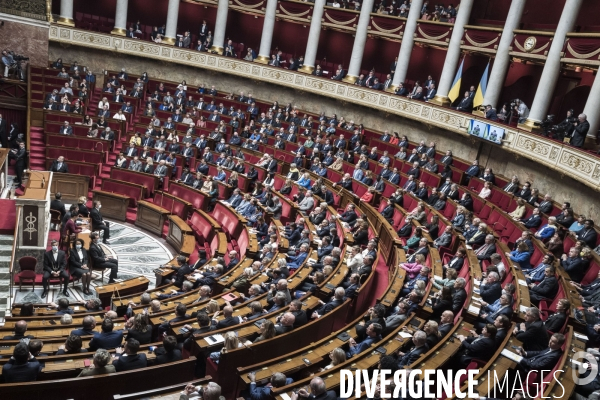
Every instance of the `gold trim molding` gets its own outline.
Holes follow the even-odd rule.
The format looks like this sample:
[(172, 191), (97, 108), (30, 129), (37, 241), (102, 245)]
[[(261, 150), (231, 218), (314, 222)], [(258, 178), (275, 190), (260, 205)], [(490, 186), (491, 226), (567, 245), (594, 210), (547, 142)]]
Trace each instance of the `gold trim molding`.
[[(176, 63), (234, 75), (307, 92), (362, 106), (420, 122), (430, 127), (435, 127), (449, 131), (467, 138), (467, 126), (470, 119), (483, 119), (476, 116), (437, 106), (431, 102), (427, 103), (396, 96), (384, 91), (375, 91), (354, 86), (342, 82), (318, 78), (305, 74), (251, 62), (223, 57), (208, 53), (200, 53), (194, 50), (174, 48), (170, 46), (66, 27), (53, 23), (49, 30), (49, 41), (68, 45), (75, 45), (98, 50), (113, 51), (122, 54)], [(514, 127), (507, 127), (502, 147), (509, 151), (548, 167), (561, 174), (576, 180), (596, 190), (600, 190), (600, 158), (564, 144), (559, 143)]]

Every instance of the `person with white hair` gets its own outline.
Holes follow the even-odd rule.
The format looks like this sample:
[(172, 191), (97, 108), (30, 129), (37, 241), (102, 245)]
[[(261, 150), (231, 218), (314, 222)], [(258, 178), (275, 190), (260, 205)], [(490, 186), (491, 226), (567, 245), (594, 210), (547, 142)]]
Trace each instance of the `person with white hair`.
[(578, 121), (574, 123), (575, 128), (573, 132), (570, 144), (575, 147), (582, 148), (584, 145), (587, 134), (590, 128), (590, 124), (587, 120), (587, 115), (582, 113), (578, 117)]

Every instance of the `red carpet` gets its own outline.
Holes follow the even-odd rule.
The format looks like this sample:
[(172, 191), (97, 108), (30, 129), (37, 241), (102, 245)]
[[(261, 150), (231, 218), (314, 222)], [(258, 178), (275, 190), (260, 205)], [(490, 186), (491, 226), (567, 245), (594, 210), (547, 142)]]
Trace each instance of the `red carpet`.
[(14, 234), (14, 230), (16, 222), (16, 204), (15, 200), (5, 199), (0, 199), (0, 207), (3, 211), (0, 217), (0, 234), (5, 234), (10, 235)]

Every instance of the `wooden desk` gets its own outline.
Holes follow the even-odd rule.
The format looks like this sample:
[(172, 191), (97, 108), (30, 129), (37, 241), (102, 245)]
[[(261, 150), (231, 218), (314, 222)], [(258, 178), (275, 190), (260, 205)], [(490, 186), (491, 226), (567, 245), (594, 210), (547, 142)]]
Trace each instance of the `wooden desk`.
[(158, 236), (162, 236), (164, 224), (170, 212), (163, 208), (152, 203), (142, 200), (138, 201), (137, 215), (135, 225), (143, 228)]
[(103, 216), (115, 219), (122, 221), (126, 221), (126, 215), (129, 202), (129, 196), (108, 192), (101, 190), (93, 190), (93, 200), (101, 202), (103, 207), (102, 212)]
[(149, 282), (146, 277), (140, 276), (140, 277), (129, 279), (121, 282), (99, 286), (95, 288), (99, 298), (102, 302), (102, 306), (105, 307), (111, 305), (111, 301), (114, 293), (116, 300), (123, 296), (136, 293), (141, 293), (148, 289)]
[(53, 176), (50, 188), (52, 196), (59, 191), (62, 195), (63, 201), (68, 201), (76, 203), (79, 197), (83, 196), (87, 197), (90, 179), (90, 176), (62, 173), (54, 173)]
[(194, 250), (196, 242), (191, 227), (182, 219), (176, 215), (168, 215), (169, 224), (168, 233), (166, 239), (169, 244), (176, 249), (179, 249), (179, 253), (189, 257)]

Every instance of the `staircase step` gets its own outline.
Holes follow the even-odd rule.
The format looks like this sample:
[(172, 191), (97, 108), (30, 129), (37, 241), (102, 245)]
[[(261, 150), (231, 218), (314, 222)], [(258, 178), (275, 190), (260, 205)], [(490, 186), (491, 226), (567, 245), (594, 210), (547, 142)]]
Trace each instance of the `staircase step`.
[(8, 244), (0, 243), (0, 255), (4, 255), (3, 253), (8, 251), (9, 253), (9, 255), (12, 251), (12, 236), (11, 238), (11, 244)]

